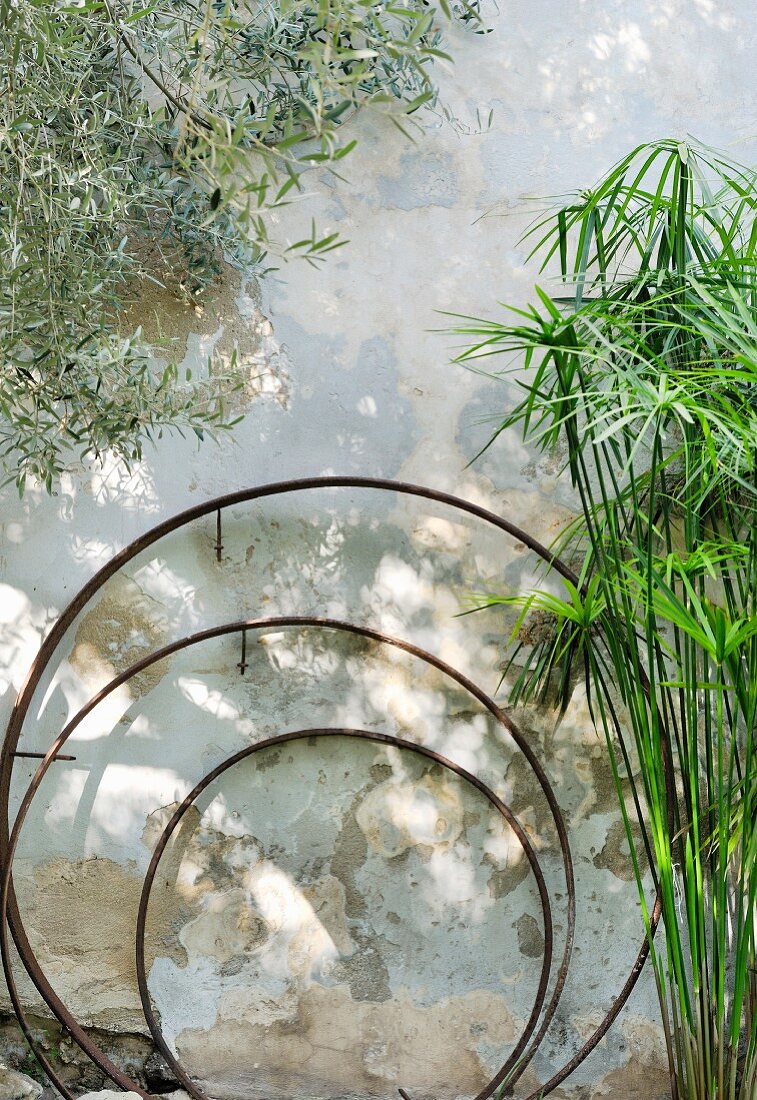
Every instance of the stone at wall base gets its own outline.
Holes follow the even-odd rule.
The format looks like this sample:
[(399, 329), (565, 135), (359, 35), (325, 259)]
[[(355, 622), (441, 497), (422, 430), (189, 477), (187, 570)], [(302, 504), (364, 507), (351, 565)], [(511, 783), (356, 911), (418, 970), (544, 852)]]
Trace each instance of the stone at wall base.
[(141, 1100), (141, 1098), (137, 1093), (131, 1092), (123, 1092), (119, 1090), (103, 1090), (88, 1093), (78, 1099), (81, 1100)]
[(42, 1086), (37, 1082), (23, 1073), (8, 1068), (0, 1064), (0, 1100), (35, 1100), (42, 1094)]
[(145, 1083), (149, 1092), (160, 1093), (168, 1093), (177, 1097), (178, 1082), (168, 1065), (158, 1051), (153, 1051), (144, 1061), (143, 1071)]
[[(80, 1097), (79, 1100), (141, 1100), (138, 1094), (133, 1092), (124, 1092), (117, 1090), (103, 1090), (99, 1091), (90, 1092)], [(178, 1090), (167, 1094), (166, 1100), (190, 1100), (188, 1094), (182, 1090)], [(0, 1100), (5, 1100), (4, 1095), (0, 1095)]]

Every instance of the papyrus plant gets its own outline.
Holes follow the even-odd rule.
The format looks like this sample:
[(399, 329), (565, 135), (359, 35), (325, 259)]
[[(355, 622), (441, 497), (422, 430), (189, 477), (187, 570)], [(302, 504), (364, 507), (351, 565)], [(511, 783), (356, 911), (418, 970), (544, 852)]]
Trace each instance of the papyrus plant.
[[(516, 701), (569, 693), (577, 670), (584, 677), (595, 721), (606, 737), (648, 931), (651, 905), (643, 880), (650, 874), (661, 901), (664, 934), (652, 942), (651, 954), (668, 1048), (672, 1095), (677, 1100), (753, 1100), (757, 1094), (757, 975), (755, 971), (755, 909), (757, 886), (757, 774), (755, 767), (757, 704), (757, 239), (755, 176), (728, 158), (693, 143), (660, 141), (634, 149), (601, 183), (538, 219), (527, 235), (545, 263), (559, 263), (562, 288), (551, 296), (539, 289), (537, 305), (493, 321), (463, 320), (456, 329), (473, 341), (460, 360), (480, 370), (483, 356), (508, 354), (508, 366), (492, 372), (515, 383), (520, 394), (502, 417), (500, 430), (517, 425), (537, 448), (562, 453), (582, 511), (557, 549), (572, 556), (579, 579), (560, 596), (539, 590), (511, 600), (493, 595), (484, 603), (514, 602), (522, 606), (513, 637), (509, 679)], [(535, 613), (552, 624), (536, 641), (524, 626)], [(643, 840), (634, 845), (636, 816)]]

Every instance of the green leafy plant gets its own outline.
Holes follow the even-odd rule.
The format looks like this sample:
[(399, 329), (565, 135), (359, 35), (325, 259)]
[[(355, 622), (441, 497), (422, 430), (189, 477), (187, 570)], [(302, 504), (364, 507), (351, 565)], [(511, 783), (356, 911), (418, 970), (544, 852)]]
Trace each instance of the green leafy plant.
[[(513, 698), (522, 701), (569, 695), (578, 672), (585, 680), (595, 722), (606, 737), (648, 933), (653, 938), (643, 875), (651, 871), (661, 908), (665, 940), (651, 946), (675, 1100), (752, 1100), (757, 1093), (757, 975), (755, 971), (757, 816), (757, 481), (757, 238), (755, 173), (702, 145), (664, 140), (635, 148), (596, 186), (538, 218), (526, 235), (545, 264), (559, 263), (562, 289), (552, 296), (537, 288), (537, 303), (502, 320), (461, 319), (455, 329), (472, 341), (459, 360), (481, 370), (481, 356), (509, 354), (512, 362), (496, 376), (513, 379), (522, 394), (502, 418), (499, 431), (516, 425), (541, 450), (561, 450), (582, 511), (555, 548), (574, 562), (578, 580), (561, 597), (540, 590), (513, 598), (492, 595), (482, 603), (519, 606), (509, 669)], [(634, 815), (641, 825), (640, 851), (634, 846)], [(542, 630), (526, 629), (534, 612), (541, 617)]]
[[(49, 1084), (44, 1067), (32, 1050), (28, 1049), (18, 1064), (19, 1071), (25, 1074), (44, 1087)], [(37, 1040), (44, 1048), (48, 1057), (53, 1064), (61, 1062), (61, 1052), (59, 1041), (46, 1028), (36, 1035)]]
[[(290, 245), (271, 234), (273, 212), (294, 200), (313, 166), (336, 171), (356, 142), (342, 136), (341, 122), (359, 107), (386, 111), (401, 129), (414, 112), (437, 101), (430, 64), (442, 56), (442, 27), (452, 13), (444, 2), (439, 15), (422, 0), (324, 0), (52, 0), (0, 0), (0, 350), (4, 375), (0, 395), (0, 458), (21, 488), (30, 474), (51, 488), (70, 450), (99, 457), (107, 448), (128, 461), (139, 457), (143, 441), (168, 426), (213, 432), (229, 424), (222, 399), (230, 381), (216, 372), (192, 386), (171, 367), (156, 375), (138, 334), (119, 333), (119, 311), (141, 281), (169, 270), (174, 287), (194, 299), (210, 284), (224, 259), (260, 272), (272, 258), (299, 257), (316, 264), (341, 243), (337, 234), (316, 229)], [(477, 23), (475, 9), (463, 2), (455, 12), (464, 21)]]

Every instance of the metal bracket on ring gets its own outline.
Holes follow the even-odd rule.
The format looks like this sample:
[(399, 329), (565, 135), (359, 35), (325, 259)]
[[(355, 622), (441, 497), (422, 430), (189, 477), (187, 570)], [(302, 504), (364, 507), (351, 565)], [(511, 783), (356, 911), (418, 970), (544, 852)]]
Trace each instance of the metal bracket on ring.
[(248, 663), (246, 659), (246, 649), (247, 633), (244, 628), (241, 633), (241, 658), (237, 665), (240, 671), (243, 676), (248, 666)]
[[(41, 752), (21, 751), (14, 751), (12, 755), (15, 758), (33, 759), (44, 760), (46, 755), (47, 754)], [(77, 758), (71, 755), (55, 754), (53, 758), (56, 761), (75, 761)]]
[(216, 520), (216, 539), (215, 548), (216, 558), (219, 563), (222, 561), (222, 552), (224, 548), (222, 540), (222, 511), (220, 507), (217, 509)]
[[(487, 1100), (505, 1081), (512, 1087), (533, 1058), (553, 1019), (566, 981), (572, 953), (576, 903), (570, 848), (560, 809), (544, 770), (517, 727), (480, 688), (438, 658), (402, 640), (354, 624), (314, 617), (245, 620), (184, 637), (142, 658), (93, 696), (57, 737), (46, 754), (19, 752), (18, 745), (36, 689), (70, 625), (106, 581), (137, 555), (167, 535), (215, 511), (216, 517), (215, 557), (222, 562), (222, 512), (225, 507), (297, 491), (346, 488), (385, 491), (432, 501), (480, 519), (534, 552), (564, 577), (578, 584), (574, 572), (526, 532), (508, 520), (470, 502), (427, 487), (377, 478), (323, 477), (281, 482), (241, 491), (193, 507), (151, 529), (119, 553), (90, 580), (68, 606), (45, 639), (14, 707), (3, 746), (0, 773), (0, 858), (2, 862), (2, 892), (0, 898), (0, 950), (10, 996), (24, 1034), (57, 1090), (70, 1100), (73, 1096), (33, 1036), (15, 981), (9, 932), (24, 966), (47, 1005), (85, 1054), (119, 1087), (147, 1096), (143, 1089), (108, 1058), (54, 992), (28, 940), (16, 900), (12, 876), (14, 856), (28, 811), (51, 763), (74, 758), (58, 754), (76, 727), (104, 698), (134, 676), (167, 655), (217, 636), (241, 633), (241, 659), (237, 665), (242, 675), (248, 666), (246, 654), (247, 630), (276, 627), (336, 629), (396, 647), (432, 665), (470, 692), (508, 730), (537, 777), (549, 807), (562, 850), (567, 895), (567, 931), (564, 951), (549, 999), (552, 940), (550, 906), (538, 860), (531, 865), (542, 897), (545, 927), (545, 959), (533, 1012), (509, 1059), (474, 1100)], [(633, 990), (649, 951), (649, 939), (645, 936), (629, 976), (606, 1016), (581, 1049), (527, 1100), (548, 1095), (591, 1053), (610, 1027)], [(10, 821), (10, 787), (15, 759), (32, 756), (41, 762), (22, 799), (14, 821)], [(366, 736), (398, 742), (394, 737), (351, 730), (320, 730), (320, 735)], [(146, 981), (138, 967), (141, 995), (148, 1025), (152, 1011)], [(203, 1093), (179, 1065), (189, 1094), (202, 1098)], [(653, 935), (661, 915), (657, 898), (650, 923)], [(434, 755), (422, 746), (404, 741), (404, 748), (427, 755)], [(464, 773), (490, 799), (495, 796), (474, 776)], [(145, 918), (150, 891), (146, 881), (140, 917)], [(304, 734), (300, 731), (269, 740), (293, 739)], [(153, 855), (155, 869), (161, 854), (157, 846)], [(262, 747), (261, 743), (243, 751), (248, 755)], [(215, 770), (216, 775), (230, 766), (228, 761)], [(410, 1100), (407, 1092), (400, 1087), (399, 1096)]]

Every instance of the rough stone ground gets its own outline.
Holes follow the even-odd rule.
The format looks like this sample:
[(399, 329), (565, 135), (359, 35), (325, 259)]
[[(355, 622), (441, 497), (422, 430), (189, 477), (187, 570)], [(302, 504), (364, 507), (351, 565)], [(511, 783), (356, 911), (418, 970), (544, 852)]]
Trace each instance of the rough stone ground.
[(35, 1100), (41, 1095), (43, 1090), (41, 1085), (27, 1075), (0, 1064), (0, 1100)]

